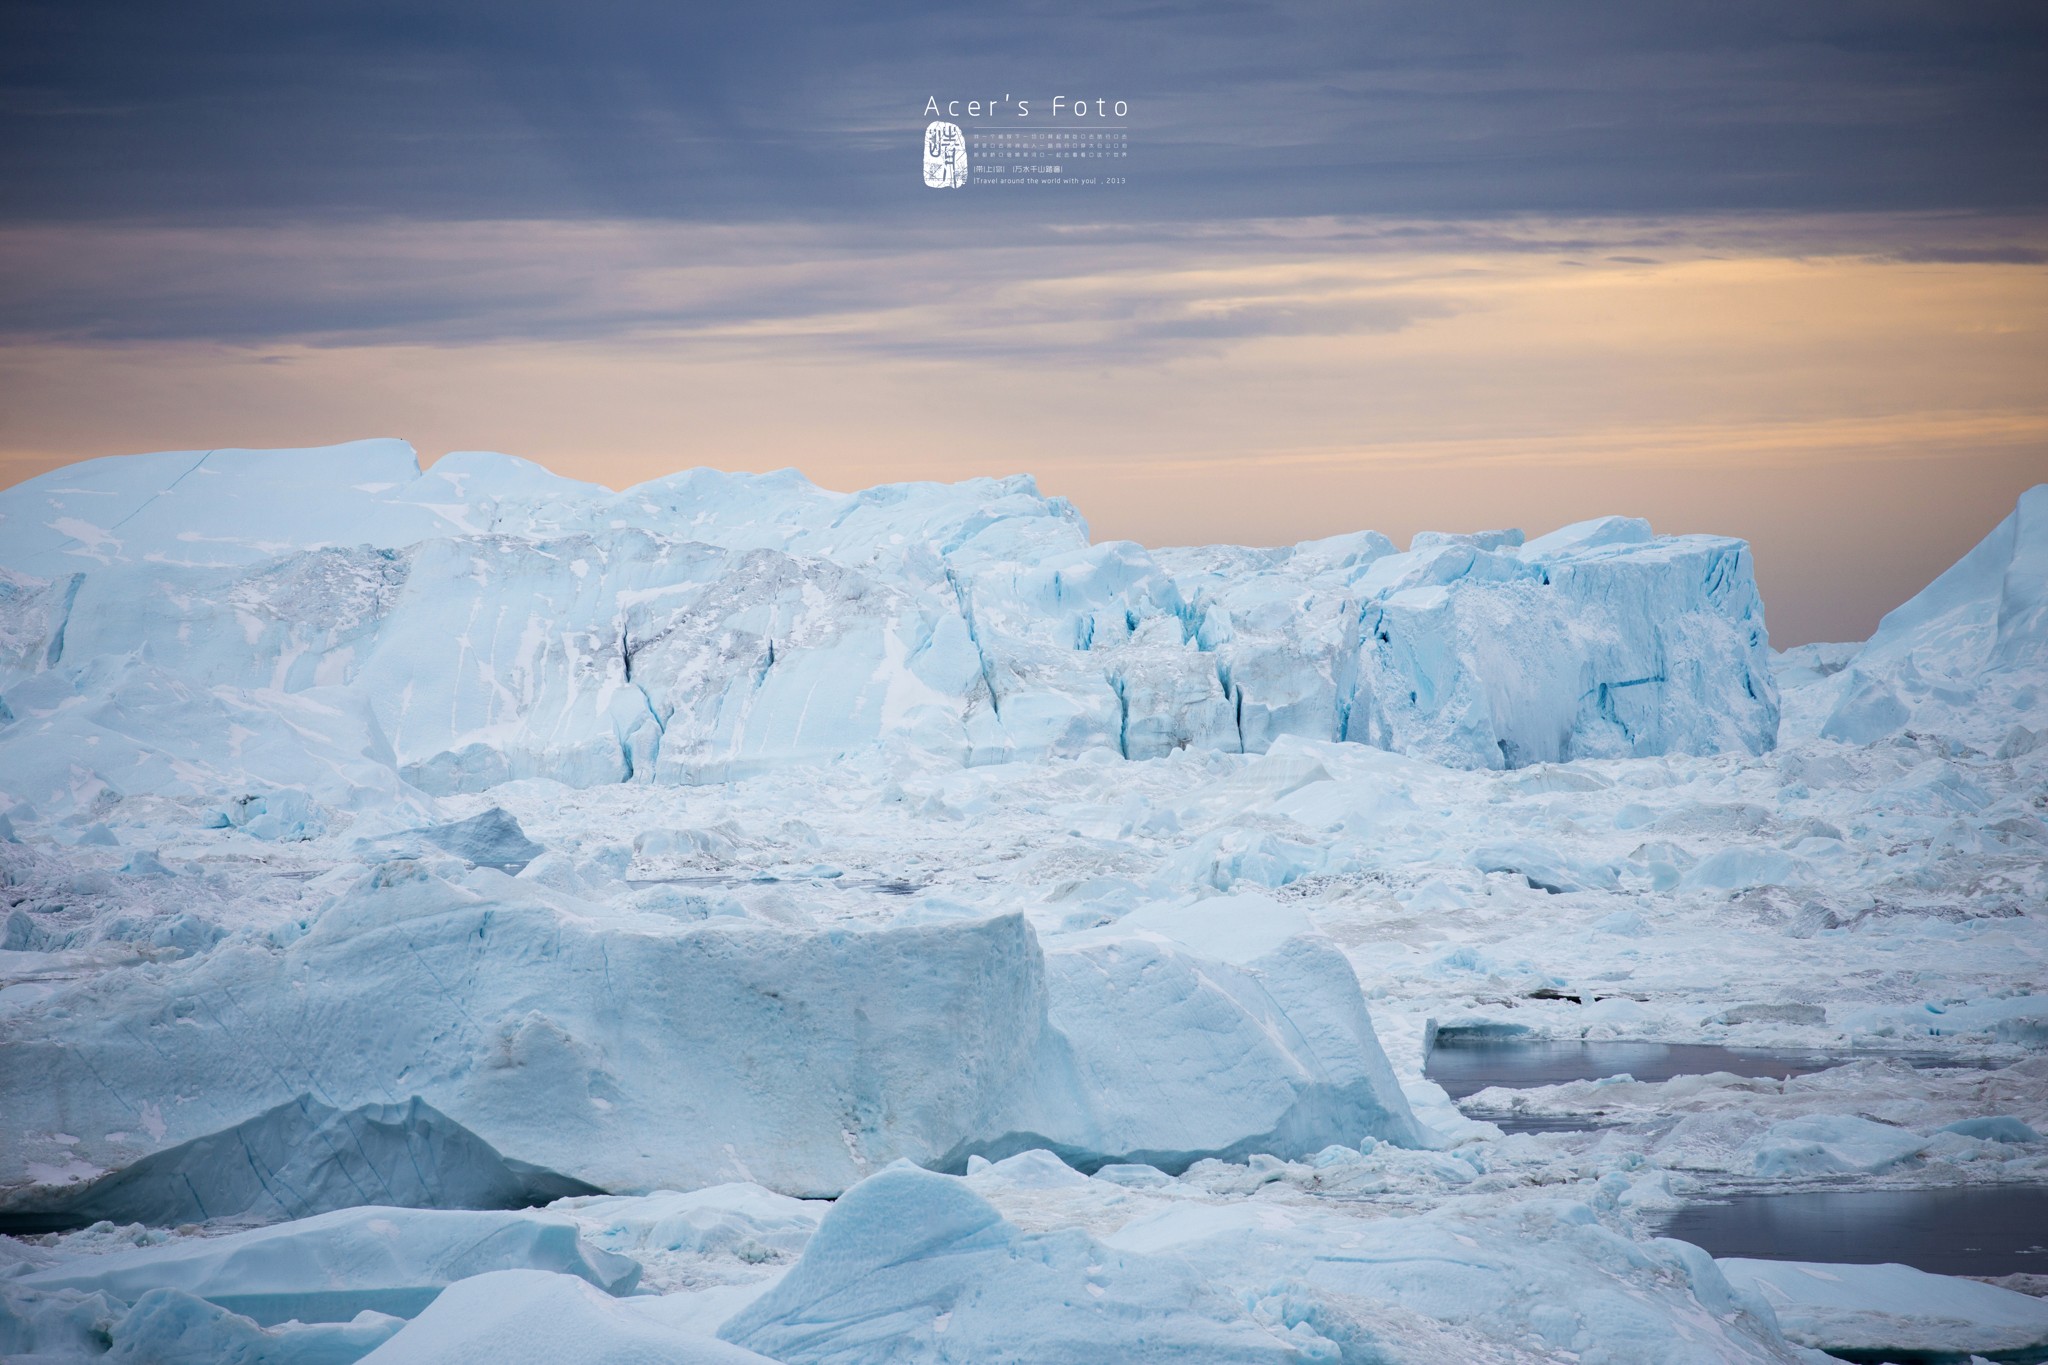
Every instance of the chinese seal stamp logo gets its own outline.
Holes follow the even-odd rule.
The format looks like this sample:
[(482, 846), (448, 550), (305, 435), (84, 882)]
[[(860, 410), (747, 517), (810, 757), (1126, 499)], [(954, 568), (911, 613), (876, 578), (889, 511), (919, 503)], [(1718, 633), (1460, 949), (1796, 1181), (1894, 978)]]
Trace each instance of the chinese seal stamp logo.
[(960, 188), (966, 186), (968, 166), (966, 144), (960, 127), (952, 122), (936, 121), (929, 124), (924, 134), (923, 155), (924, 184), (933, 188)]

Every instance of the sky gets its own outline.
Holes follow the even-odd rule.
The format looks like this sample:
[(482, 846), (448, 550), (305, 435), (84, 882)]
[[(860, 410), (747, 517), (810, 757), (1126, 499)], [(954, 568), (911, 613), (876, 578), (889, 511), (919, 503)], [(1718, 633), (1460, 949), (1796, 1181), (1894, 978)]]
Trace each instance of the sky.
[[(741, 6), (457, 0), (348, 4), (14, 0), (0, 11), (0, 484), (113, 452), (408, 438), (427, 462), (452, 449), (501, 449), (613, 487), (691, 466), (799, 469), (828, 488), (1026, 471), (1082, 507), (1098, 538), (1273, 544), (1357, 529), (1543, 529), (1612, 511), (1752, 541), (1775, 644), (1857, 638), (1987, 531), (2048, 468), (2048, 16), (2038, 3), (1454, 3)], [(924, 186), (919, 155), (933, 99), (971, 133), (1119, 131), (1129, 156), (1083, 168), (1104, 184)], [(1074, 101), (1124, 101), (1127, 117), (1075, 116)]]

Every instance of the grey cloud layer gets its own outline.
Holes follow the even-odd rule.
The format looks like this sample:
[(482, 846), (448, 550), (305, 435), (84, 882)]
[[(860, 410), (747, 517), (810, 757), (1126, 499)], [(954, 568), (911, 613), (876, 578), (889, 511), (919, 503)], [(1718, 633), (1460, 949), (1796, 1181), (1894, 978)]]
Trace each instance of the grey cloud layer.
[[(0, 226), (0, 344), (200, 341), (238, 346), (423, 344), (654, 339), (715, 347), (726, 356), (790, 346), (885, 355), (1120, 362), (1199, 351), (1253, 338), (1395, 331), (1458, 309), (1457, 256), (1481, 263), (1525, 255), (1610, 268), (1713, 254), (1859, 255), (1887, 261), (2026, 264), (2043, 258), (2039, 235), (2025, 219), (1910, 215), (1640, 220), (1505, 219), (1423, 222), (1371, 219), (1310, 219), (1118, 224), (1071, 231), (1024, 225), (960, 242), (938, 227), (904, 231), (857, 223), (831, 229), (789, 224), (707, 225), (578, 221), (399, 223), (213, 228), (150, 226)], [(1406, 279), (1401, 262), (1427, 257), (1427, 271)]]
[[(1723, 209), (2018, 208), (2047, 200), (2048, 12), (2024, 3), (1522, 3), (1017, 5), (998, 12), (938, 5), (744, 7), (634, 0), (573, 6), (374, 0), (342, 7), (231, 0), (179, 5), (21, 0), (0, 16), (0, 216), (16, 221), (114, 217), (209, 221), (314, 215), (940, 222), (954, 228), (1076, 217), (1201, 218), (1303, 214), (1653, 213)], [(1139, 148), (1132, 191), (1115, 204), (959, 195), (938, 206), (923, 196), (908, 153), (925, 96), (1128, 97)]]

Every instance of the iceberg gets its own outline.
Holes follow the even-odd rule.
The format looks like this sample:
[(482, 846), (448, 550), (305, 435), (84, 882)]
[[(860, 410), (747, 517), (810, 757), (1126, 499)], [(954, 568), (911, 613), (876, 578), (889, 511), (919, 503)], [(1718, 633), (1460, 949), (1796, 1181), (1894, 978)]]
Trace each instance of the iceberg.
[(1873, 744), (1910, 728), (1955, 736), (1987, 752), (1998, 748), (2031, 710), (2048, 657), (2048, 483), (2023, 492), (2012, 512), (1967, 554), (1915, 596), (1885, 616), (1871, 638), (1822, 677), (1805, 685), (1812, 698), (1801, 707), (1801, 727), (1812, 726), (1821, 737), (1858, 745)]
[(1731, 1283), (1758, 1294), (1773, 1310), (1789, 1339), (1833, 1353), (1884, 1359), (1896, 1355), (2016, 1355), (2048, 1346), (2048, 1301), (1969, 1279), (1931, 1274), (1898, 1264), (1860, 1265), (1735, 1259), (1716, 1261)]
[(1506, 537), (1423, 538), (1407, 553), (1371, 534), (1279, 550), (1148, 550), (1125, 542), (1092, 544), (1075, 509), (1021, 478), (824, 493), (795, 476), (685, 473), (614, 494), (500, 455), (451, 455), (423, 474), (402, 443), (366, 442), (314, 451), (210, 451), (86, 462), (0, 492), (0, 697), (18, 721), (0, 733), (26, 798), (61, 805), (68, 791), (54, 760), (111, 740), (95, 771), (123, 795), (233, 785), (193, 781), (245, 727), (310, 724), (338, 750), (322, 771), (248, 758), (241, 772), (352, 809), (402, 792), (458, 793), (539, 775), (578, 785), (632, 781), (713, 782), (901, 746), (963, 764), (1072, 755), (1094, 748), (1141, 760), (1184, 747), (1261, 753), (1282, 735), (1359, 742), (1457, 765), (1497, 768), (1580, 758), (1769, 750), (1778, 724), (1768, 645), (1747, 547), (1717, 536), (1655, 537), (1642, 522), (1608, 518), (1517, 545)]
[(1114, 1250), (1075, 1230), (1036, 1234), (1023, 1232), (959, 1180), (904, 1165), (873, 1175), (838, 1200), (790, 1275), (719, 1329), (722, 1338), (788, 1364), (879, 1359), (922, 1361), (1013, 1359), (1042, 1362), (1222, 1360), (1277, 1363), (1305, 1360), (1294, 1344), (1254, 1323), (1229, 1295), (1203, 1283), (1193, 1269), (1176, 1260)]
[(76, 1290), (136, 1303), (153, 1290), (177, 1290), (268, 1326), (286, 1322), (346, 1322), (367, 1311), (401, 1317), (415, 1316), (449, 1284), (487, 1271), (518, 1268), (552, 1271), (581, 1279), (611, 1295), (631, 1292), (641, 1272), (638, 1263), (585, 1244), (576, 1223), (561, 1214), (406, 1210), (365, 1206), (216, 1238), (192, 1238), (74, 1260), (16, 1277), (15, 1286), (36, 1291)]
[[(0, 1082), (21, 1124), (76, 1130), (72, 1158), (124, 1173), (76, 1197), (145, 1216), (213, 1198), (247, 1212), (304, 1213), (325, 1199), (399, 1188), (407, 1201), (523, 1202), (525, 1192), (689, 1188), (742, 1179), (797, 1195), (833, 1195), (900, 1157), (959, 1170), (969, 1157), (1051, 1145), (1086, 1163), (1152, 1158), (1171, 1165), (1257, 1149), (1296, 1155), (1368, 1137), (1410, 1144), (1425, 1141), (1380, 1050), (1350, 965), (1298, 915), (1266, 907), (1288, 930), (1239, 966), (1164, 937), (1077, 944), (1048, 955), (1020, 914), (884, 928), (787, 929), (729, 916), (698, 921), (556, 903), (545, 889), (485, 868), (449, 880), (402, 858), (368, 871), (282, 952), (246, 944), (77, 988), (39, 1022), (15, 1022), (0, 1053)], [(189, 1189), (175, 1174), (221, 1144), (259, 1149), (290, 1192), (217, 1177)], [(0, 1152), (0, 1183), (16, 1208), (65, 1208), (66, 1191), (35, 1182), (30, 1148)], [(389, 1152), (328, 1152), (331, 1135), (377, 1132)], [(423, 1152), (444, 1159), (432, 1178), (412, 1174)], [(162, 1130), (146, 1141), (145, 1112)]]
[(1052, 1150), (1082, 1169), (1130, 1161), (1177, 1173), (1202, 1158), (1240, 1159), (1253, 1152), (1303, 1158), (1329, 1145), (1378, 1140), (1419, 1147), (1434, 1139), (1414, 1118), (1379, 1044), (1349, 963), (1299, 911), (1251, 894), (1146, 908), (1105, 929), (1065, 937), (1046, 956), (1050, 1055), (1007, 1135), (974, 1145), (973, 1154), (994, 1159), (1034, 1147)]
[(1752, 1143), (1754, 1168), (1759, 1175), (1806, 1176), (1852, 1173), (1871, 1174), (1889, 1170), (1921, 1154), (1928, 1140), (1912, 1132), (1852, 1115), (1817, 1115), (1774, 1124)]
[(42, 1202), (17, 1201), (0, 1209), (0, 1228), (15, 1232), (84, 1227), (97, 1221), (172, 1226), (220, 1220), (280, 1221), (369, 1204), (413, 1208), (504, 1209), (546, 1204), (558, 1198), (596, 1193), (593, 1187), (504, 1157), (474, 1135), (416, 1097), (402, 1105), (370, 1104), (341, 1112), (304, 1094), (223, 1132), (196, 1138), (152, 1154), (110, 1175)]
[(754, 1263), (800, 1254), (829, 1205), (823, 1201), (800, 1200), (747, 1183), (734, 1182), (686, 1192), (662, 1191), (642, 1196), (601, 1196), (579, 1199), (561, 1205), (588, 1227), (598, 1228), (592, 1238), (609, 1250), (642, 1257), (661, 1250), (707, 1255), (729, 1252)]
[[(145, 1107), (164, 1128), (152, 1149), (201, 1138), (309, 1093), (338, 1108), (421, 1099), (497, 1149), (600, 1189), (684, 1188), (750, 1178), (796, 1194), (832, 1194), (900, 1154), (935, 1159), (984, 1126), (1032, 1074), (1046, 1007), (1040, 951), (1020, 917), (873, 932), (781, 930), (750, 921), (595, 923), (494, 870), (457, 885), (404, 860), (380, 865), (282, 952), (231, 944), (142, 980), (89, 982), (46, 1027), (16, 1026), (0, 1056), (0, 1088), (16, 1100), (14, 1121), (77, 1130), (80, 1154), (108, 1170), (129, 1164)], [(26, 1152), (0, 1152), (0, 1183), (22, 1182)]]
[[(306, 1323), (292, 1320), (266, 1327), (245, 1316), (177, 1289), (155, 1289), (144, 1294), (129, 1310), (103, 1330), (110, 1347), (102, 1358), (92, 1338), (76, 1354), (79, 1358), (142, 1362), (152, 1365), (215, 1365), (229, 1361), (258, 1361), (278, 1365), (350, 1365), (391, 1338), (404, 1322), (396, 1316), (365, 1310), (346, 1322)], [(52, 1352), (59, 1360), (72, 1352)]]

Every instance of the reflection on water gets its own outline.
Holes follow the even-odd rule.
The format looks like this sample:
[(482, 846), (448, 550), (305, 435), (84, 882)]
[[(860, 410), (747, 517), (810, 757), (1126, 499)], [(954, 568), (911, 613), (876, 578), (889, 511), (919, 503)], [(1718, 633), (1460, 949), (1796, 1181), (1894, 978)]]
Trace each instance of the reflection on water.
[(1782, 1078), (1816, 1072), (1853, 1061), (1888, 1058), (1919, 1066), (1968, 1066), (1969, 1061), (1930, 1053), (1838, 1052), (1736, 1048), (1715, 1045), (1609, 1041), (1562, 1041), (1456, 1037), (1439, 1037), (1428, 1054), (1424, 1075), (1442, 1086), (1454, 1101), (1494, 1086), (1521, 1089), (1625, 1075), (1644, 1082), (1667, 1080), (1677, 1076), (1729, 1072), (1740, 1076)]
[(1692, 1242), (1717, 1257), (1874, 1264), (1894, 1262), (1941, 1274), (1994, 1276), (2018, 1273), (2048, 1274), (2048, 1186), (1977, 1186), (1928, 1190), (1851, 1190), (1741, 1195), (1680, 1210), (1659, 1230), (1665, 1235)]
[(1583, 1132), (1610, 1126), (1594, 1118), (1581, 1115), (1529, 1114), (1471, 1109), (1465, 1111), (1469, 1117), (1493, 1123), (1505, 1133)]

